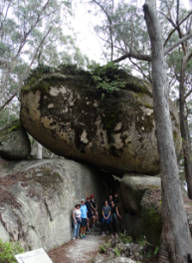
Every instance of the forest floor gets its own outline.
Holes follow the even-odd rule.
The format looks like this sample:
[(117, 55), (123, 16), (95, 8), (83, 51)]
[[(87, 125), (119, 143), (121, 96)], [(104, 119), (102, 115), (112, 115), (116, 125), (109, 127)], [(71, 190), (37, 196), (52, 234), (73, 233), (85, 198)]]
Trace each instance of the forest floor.
[[(53, 263), (87, 263), (100, 262), (104, 262), (109, 259), (109, 254), (106, 253), (102, 254), (98, 253), (100, 249), (105, 247), (107, 243), (111, 242), (112, 241), (111, 237), (107, 236), (95, 235), (95, 233), (92, 233), (87, 235), (85, 239), (82, 239), (72, 240), (65, 244), (55, 249), (51, 250), (48, 254), (51, 259), (52, 259)], [(139, 260), (135, 259), (133, 255), (132, 256), (135, 260), (134, 262), (152, 263), (156, 263), (157, 261), (157, 255), (153, 255), (151, 252), (153, 251), (148, 251), (149, 252), (151, 253), (150, 257), (146, 255), (147, 256), (142, 257), (142, 260)], [(138, 258), (138, 253), (141, 253), (140, 249), (139, 251), (135, 250)], [(132, 242), (133, 248), (134, 250), (134, 245)], [(116, 246), (116, 251), (118, 251), (117, 247)], [(112, 251), (112, 248), (108, 249)], [(146, 249), (146, 253), (148, 249)], [(114, 255), (113, 258), (115, 258)], [(120, 261), (123, 262), (125, 261)]]
[(85, 239), (81, 239), (73, 240), (53, 250), (52, 250), (48, 253), (53, 262), (54, 263), (91, 263), (93, 259), (96, 255), (100, 246), (105, 242), (105, 241), (104, 237), (96, 235), (90, 234), (88, 235), (87, 235)]

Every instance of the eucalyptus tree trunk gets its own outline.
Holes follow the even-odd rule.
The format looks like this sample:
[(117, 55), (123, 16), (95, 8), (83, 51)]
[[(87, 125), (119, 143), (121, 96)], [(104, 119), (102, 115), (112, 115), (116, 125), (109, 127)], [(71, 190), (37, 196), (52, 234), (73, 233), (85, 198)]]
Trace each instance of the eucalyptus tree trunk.
[(40, 160), (43, 158), (43, 148), (41, 144), (37, 142), (37, 159), (41, 159)]
[(187, 61), (187, 57), (184, 56), (182, 63), (180, 76), (179, 95), (179, 103), (180, 113), (179, 111), (180, 117), (180, 126), (182, 139), (182, 143), (184, 162), (184, 167), (185, 175), (188, 191), (188, 196), (191, 200), (192, 198), (192, 160), (191, 143), (189, 134), (188, 125), (187, 119), (185, 111), (185, 87), (184, 80), (186, 67)]
[(152, 81), (153, 87), (154, 109), (157, 134), (158, 149), (160, 157), (162, 190), (162, 214), (163, 228), (161, 238), (161, 246), (159, 260), (160, 263), (188, 263), (192, 255), (192, 241), (182, 196), (178, 172), (177, 160), (175, 152), (171, 120), (169, 110), (169, 106), (167, 92), (167, 84), (166, 71), (163, 46), (160, 27), (156, 10), (154, 6), (154, 0), (146, 0), (144, 7), (145, 18), (151, 43), (152, 53)]

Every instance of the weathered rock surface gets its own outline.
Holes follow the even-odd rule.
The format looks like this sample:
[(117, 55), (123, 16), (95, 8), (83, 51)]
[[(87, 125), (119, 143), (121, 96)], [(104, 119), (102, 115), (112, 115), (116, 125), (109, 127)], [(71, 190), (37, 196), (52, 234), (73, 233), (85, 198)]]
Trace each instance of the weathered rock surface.
[(155, 177), (149, 176), (130, 173), (131, 174), (125, 174), (121, 180), (120, 188), (122, 199), (123, 205), (125, 210), (130, 212), (139, 214), (140, 213), (141, 205), (141, 201), (146, 190), (160, 189), (161, 185), (161, 181), (160, 177)]
[(14, 121), (6, 127), (0, 130), (0, 156), (7, 159), (14, 160), (20, 160), (25, 159), (29, 156), (31, 149), (29, 139), (26, 133), (24, 128), (22, 127), (21, 126), (19, 121)]
[[(126, 83), (125, 88), (120, 88), (119, 91), (107, 92), (95, 88), (93, 81), (89, 73), (82, 71), (71, 74), (64, 71), (56, 71), (58, 72), (40, 73), (34, 73), (22, 89), (21, 94), (21, 117), (22, 123), (26, 130), (43, 145), (55, 153), (60, 155), (69, 157), (76, 160), (82, 160), (103, 168), (118, 172), (131, 171), (149, 174), (157, 174), (159, 170), (159, 160), (156, 140), (152, 96), (149, 84), (132, 76), (128, 75), (121, 71), (119, 74), (122, 81)], [(171, 105), (171, 114), (173, 126), (173, 131), (177, 152), (180, 152), (181, 146), (179, 131), (178, 119), (174, 105)]]
[[(130, 235), (137, 237), (143, 235), (145, 235), (150, 242), (157, 245), (159, 244), (162, 225), (161, 216), (161, 186), (160, 177), (156, 177), (141, 175), (136, 175), (132, 174), (130, 175), (125, 175), (121, 180), (120, 188), (121, 192), (121, 198), (123, 206), (124, 214), (124, 225)], [(187, 198), (185, 193), (183, 191), (184, 206), (187, 213), (189, 225), (192, 233), (192, 201)]]
[(160, 177), (155, 177), (143, 175), (136, 175), (132, 174), (128, 175), (127, 174), (122, 178), (120, 186), (122, 202), (125, 216), (124, 217), (124, 224), (129, 234), (135, 237), (145, 235), (149, 241), (153, 244), (159, 244), (161, 229), (161, 215), (160, 211), (161, 207), (161, 182)]
[[(51, 160), (11, 162), (11, 170), (0, 177), (0, 236), (3, 241), (11, 240), (15, 241), (19, 240), (27, 249), (32, 249), (42, 247), (48, 250), (61, 245), (71, 239), (71, 211), (75, 204), (80, 202), (81, 198), (84, 198), (94, 192), (98, 201), (102, 191), (102, 185), (98, 174), (95, 174), (92, 170), (85, 166), (69, 160), (55, 159)], [(4, 171), (8, 171), (8, 164), (4, 162), (0, 162), (0, 166)]]

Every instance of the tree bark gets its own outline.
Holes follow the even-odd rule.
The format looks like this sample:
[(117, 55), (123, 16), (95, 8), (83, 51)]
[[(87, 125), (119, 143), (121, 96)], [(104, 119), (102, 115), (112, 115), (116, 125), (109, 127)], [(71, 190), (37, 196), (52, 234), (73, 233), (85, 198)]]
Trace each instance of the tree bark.
[(180, 121), (180, 125), (182, 140), (182, 144), (184, 161), (184, 165), (185, 175), (188, 191), (188, 196), (191, 200), (192, 198), (192, 160), (191, 143), (188, 128), (188, 124), (187, 117), (185, 111), (185, 83), (185, 79), (184, 81), (185, 75), (186, 66), (187, 60), (185, 55), (182, 60), (181, 70), (180, 75), (179, 96), (179, 104), (180, 112), (179, 110)]
[(42, 160), (43, 156), (43, 149), (42, 145), (38, 142), (37, 143), (37, 159)]
[(154, 7), (154, 0), (146, 0), (144, 7), (145, 18), (151, 43), (152, 53), (152, 80), (153, 88), (154, 108), (157, 136), (158, 147), (160, 158), (162, 190), (162, 216), (163, 226), (160, 255), (159, 260), (160, 263), (170, 262), (173, 263), (188, 263), (188, 259), (192, 256), (192, 241), (186, 214), (184, 209), (184, 205), (182, 195), (178, 173), (177, 160), (175, 152), (172, 129), (167, 92), (168, 88), (166, 75), (166, 71), (163, 46), (159, 22), (156, 10)]

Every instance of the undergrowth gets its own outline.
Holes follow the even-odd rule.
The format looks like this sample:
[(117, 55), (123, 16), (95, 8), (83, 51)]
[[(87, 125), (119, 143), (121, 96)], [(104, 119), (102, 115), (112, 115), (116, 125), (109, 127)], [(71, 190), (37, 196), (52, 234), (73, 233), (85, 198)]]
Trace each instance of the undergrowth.
[(99, 248), (99, 253), (106, 255), (104, 256), (115, 257), (121, 257), (121, 256), (130, 258), (134, 260), (138, 263), (152, 263), (157, 262), (157, 259), (159, 251), (159, 247), (157, 245), (156, 247), (149, 243), (145, 237), (142, 237), (137, 240), (133, 241), (132, 237), (128, 235), (125, 233), (120, 233), (118, 239), (110, 239), (102, 245)]
[(18, 242), (3, 242), (1, 239), (0, 242), (0, 262), (5, 263), (17, 263), (16, 258), (15, 260), (15, 255), (20, 253), (24, 252), (24, 250)]

